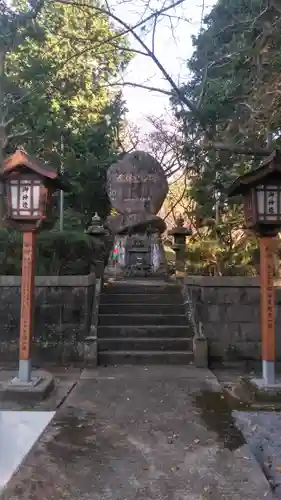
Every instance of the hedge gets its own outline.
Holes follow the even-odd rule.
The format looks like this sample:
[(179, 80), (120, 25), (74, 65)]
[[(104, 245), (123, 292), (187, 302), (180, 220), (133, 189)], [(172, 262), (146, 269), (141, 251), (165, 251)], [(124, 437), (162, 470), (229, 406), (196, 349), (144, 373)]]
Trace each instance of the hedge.
[[(87, 274), (93, 270), (95, 261), (100, 260), (105, 260), (107, 251), (105, 243), (82, 232), (74, 231), (46, 231), (38, 234), (37, 239), (36, 275), (83, 275)], [(21, 274), (22, 241), (22, 233), (9, 229), (4, 229), (0, 228), (0, 275), (17, 275)]]

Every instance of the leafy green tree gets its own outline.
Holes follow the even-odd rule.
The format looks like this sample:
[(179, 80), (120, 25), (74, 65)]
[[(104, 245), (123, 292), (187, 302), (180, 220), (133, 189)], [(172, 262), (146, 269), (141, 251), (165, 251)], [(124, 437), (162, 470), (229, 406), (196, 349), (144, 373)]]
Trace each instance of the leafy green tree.
[[(192, 167), (192, 174), (187, 195), (194, 201), (196, 208), (196, 244), (209, 248), (213, 263), (217, 260), (217, 273), (233, 264), (245, 263), (244, 255), (252, 255), (255, 245), (248, 245), (249, 237), (240, 239), (237, 232), (242, 225), (243, 217), (240, 205), (227, 199), (227, 187), (237, 176), (258, 165), (260, 160), (259, 156), (237, 155), (235, 151), (239, 145), (241, 151), (257, 150), (273, 141), (277, 146), (280, 142), (280, 110), (281, 60), (280, 56), (281, 40), (280, 30), (281, 26), (280, 8), (277, 2), (268, 2), (264, 0), (219, 0), (204, 21), (204, 27), (193, 40), (194, 52), (187, 64), (192, 76), (187, 84), (181, 87), (181, 91), (197, 110), (197, 114), (183, 107), (182, 102), (176, 95), (173, 101), (175, 105), (175, 114), (185, 139), (183, 151), (188, 165)], [(212, 147), (214, 142), (227, 145), (224, 147)]]
[[(63, 168), (73, 185), (73, 191), (66, 198), (67, 214), (71, 213), (68, 223), (78, 221), (73, 212), (79, 214), (78, 218), (82, 226), (89, 221), (90, 217), (95, 210), (104, 215), (108, 212), (109, 206), (104, 187), (105, 171), (117, 152), (117, 132), (121, 125), (124, 112), (124, 106), (120, 94), (113, 93), (108, 85), (109, 81), (128, 63), (127, 40), (123, 35), (118, 38), (118, 45), (110, 43), (112, 38), (117, 38), (119, 34), (112, 26), (107, 16), (102, 13), (97, 13), (93, 17), (93, 11), (85, 6), (78, 7), (50, 2), (46, 2), (42, 7), (37, 18), (37, 25), (45, 37), (36, 38), (27, 36), (10, 52), (6, 60), (5, 73), (9, 81), (9, 88), (20, 88), (22, 97), (13, 115), (13, 127), (23, 130), (20, 144), (29, 152), (43, 157), (58, 168)], [(11, 138), (6, 147), (6, 153), (12, 152), (19, 143), (19, 137)], [(14, 6), (15, 10), (24, 9), (22, 2), (16, 2)]]
[[(192, 119), (193, 130), (204, 133), (202, 125), (208, 130), (209, 135), (217, 139), (241, 141), (250, 141), (261, 143), (265, 138), (263, 132), (266, 124), (266, 131), (273, 109), (268, 114), (264, 113), (263, 120), (258, 119), (259, 110), (258, 97), (262, 98), (260, 90), (267, 96), (267, 102), (271, 100), (265, 91), (264, 85), (276, 80), (280, 73), (280, 10), (275, 2), (269, 3), (265, 0), (254, 0), (250, 2), (243, 0), (219, 0), (204, 21), (205, 27), (193, 41), (195, 50), (188, 64), (192, 76), (188, 84), (183, 86), (182, 90), (198, 109), (202, 117), (202, 124), (197, 121), (188, 114)], [(183, 120), (185, 116), (185, 110), (182, 115)]]
[(27, 38), (31, 40), (42, 38), (44, 30), (39, 25), (37, 21), (39, 15), (43, 7), (43, 0), (34, 1), (27, 4), (24, 9), (15, 10), (3, 0), (0, 3), (0, 163), (2, 163), (4, 150), (9, 140), (13, 135), (9, 133), (13, 122), (13, 117), (16, 113), (10, 110), (22, 100), (22, 90), (10, 76), (7, 70), (8, 61), (11, 55)]
[[(13, 120), (16, 112), (15, 109), (21, 101), (23, 97), (22, 90), (9, 76), (7, 69), (8, 60), (12, 52), (17, 49), (26, 38), (33, 39), (37, 39), (42, 37), (43, 33), (37, 22), (37, 19), (43, 7), (44, 0), (35, 0), (26, 4), (24, 9), (15, 10), (11, 4), (5, 2), (5, 0), (0, 0), (0, 165), (2, 164), (5, 148), (11, 138), (17, 137), (24, 132), (14, 127)], [(4, 212), (3, 195), (3, 183), (0, 181), (0, 220), (2, 225)]]

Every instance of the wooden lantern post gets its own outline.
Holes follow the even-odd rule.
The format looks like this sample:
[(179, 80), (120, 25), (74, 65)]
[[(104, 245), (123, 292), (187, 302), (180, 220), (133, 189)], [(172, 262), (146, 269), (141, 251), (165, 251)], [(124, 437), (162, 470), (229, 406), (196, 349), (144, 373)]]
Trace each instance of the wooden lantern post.
[(54, 190), (63, 188), (57, 177), (57, 172), (38, 160), (30, 157), (24, 151), (18, 150), (15, 154), (5, 160), (3, 166), (0, 170), (0, 177), (4, 182), (7, 205), (7, 219), (8, 225), (23, 232), (22, 272), (21, 285), (21, 305), (19, 351), (19, 371), (18, 376), (13, 382), (20, 385), (24, 384), (31, 385), (38, 382), (31, 375), (31, 348), (33, 333), (33, 308), (36, 255), (36, 233), (42, 229), (44, 221), (48, 219), (48, 211), (51, 207), (51, 198)]
[(262, 354), (263, 376), (264, 379), (267, 384), (271, 385), (275, 383), (275, 298), (273, 278), (274, 271), (273, 260), (273, 238), (266, 236), (260, 236), (260, 291), (261, 295), (260, 306), (261, 330), (262, 340)]
[(255, 232), (260, 239), (260, 313), (262, 348), (262, 368), (263, 382), (265, 386), (271, 386), (276, 383), (275, 368), (275, 308), (274, 277), (274, 263), (273, 252), (274, 238), (278, 233), (281, 227), (281, 153), (276, 150), (267, 158), (259, 168), (244, 175), (238, 178), (229, 189), (229, 197), (243, 195), (244, 200), (245, 226)]
[(21, 292), (21, 305), (20, 328), (19, 357), (19, 380), (24, 383), (29, 383), (31, 380), (31, 346), (33, 334), (33, 309), (34, 287), (36, 252), (36, 239), (35, 232), (31, 231), (24, 231), (23, 236), (22, 265)]

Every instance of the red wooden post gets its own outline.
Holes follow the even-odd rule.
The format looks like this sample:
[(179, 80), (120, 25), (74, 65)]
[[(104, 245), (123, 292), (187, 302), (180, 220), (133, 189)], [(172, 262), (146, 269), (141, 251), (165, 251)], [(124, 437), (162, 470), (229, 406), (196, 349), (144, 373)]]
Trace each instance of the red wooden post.
[(33, 299), (34, 293), (35, 271), (36, 247), (36, 237), (35, 232), (29, 231), (24, 231), (23, 236), (22, 271), (21, 292), (21, 305), (20, 328), (20, 348), (19, 371), (19, 378), (20, 382), (25, 383), (31, 382), (31, 347), (33, 332)]
[(273, 277), (274, 273), (273, 248), (274, 239), (271, 237), (260, 237), (260, 275), (261, 311), (261, 323), (262, 345), (262, 365), (263, 379), (267, 386), (275, 384), (275, 299)]

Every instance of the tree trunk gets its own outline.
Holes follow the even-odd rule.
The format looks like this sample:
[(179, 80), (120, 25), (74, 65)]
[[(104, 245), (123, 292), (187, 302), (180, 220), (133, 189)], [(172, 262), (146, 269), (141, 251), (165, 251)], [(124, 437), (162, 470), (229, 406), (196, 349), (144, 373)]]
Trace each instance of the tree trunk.
[[(4, 158), (4, 150), (7, 143), (7, 136), (5, 119), (4, 112), (4, 94), (3, 85), (2, 85), (5, 73), (5, 63), (6, 53), (3, 49), (0, 53), (0, 168), (2, 167)], [(5, 205), (4, 202), (4, 186), (2, 181), (0, 181), (0, 227), (4, 226)]]
[[(4, 185), (2, 181), (0, 179), (0, 228), (5, 226), (4, 225), (5, 208), (4, 191)], [(4, 158), (4, 150), (6, 143), (6, 135), (5, 126), (1, 125), (0, 126), (0, 168), (2, 167)]]

